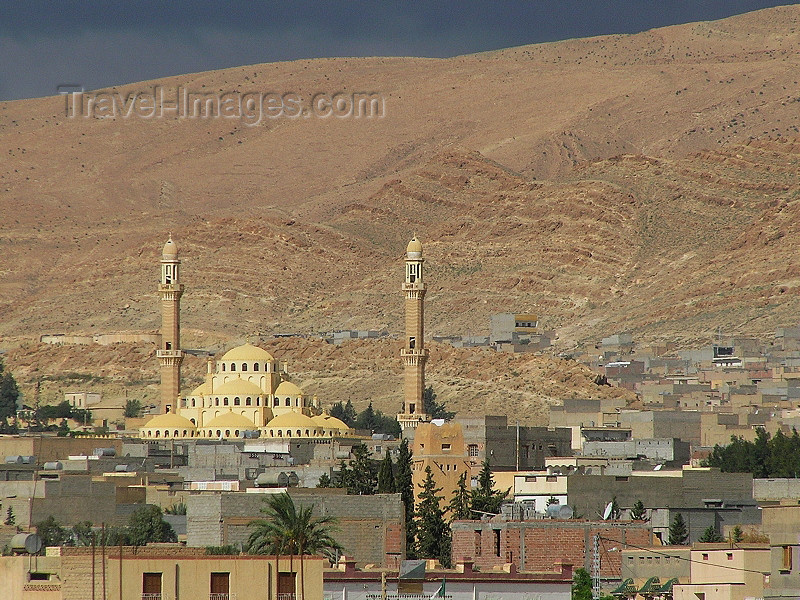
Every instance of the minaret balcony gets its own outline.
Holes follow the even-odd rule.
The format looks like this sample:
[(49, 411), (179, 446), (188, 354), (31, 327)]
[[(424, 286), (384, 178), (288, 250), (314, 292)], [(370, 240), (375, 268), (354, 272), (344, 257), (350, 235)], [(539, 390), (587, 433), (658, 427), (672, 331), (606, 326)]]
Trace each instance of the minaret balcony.
[(172, 362), (176, 362), (181, 361), (184, 355), (183, 350), (169, 350), (159, 349), (156, 353), (158, 359), (162, 361), (162, 363), (170, 364)]
[(182, 293), (184, 290), (184, 284), (179, 284), (169, 283), (171, 284), (160, 283), (158, 287), (159, 292), (165, 292)]
[(407, 292), (410, 291), (426, 291), (426, 285), (424, 281), (418, 280), (412, 283), (410, 282), (404, 282), (402, 285), (402, 290)]

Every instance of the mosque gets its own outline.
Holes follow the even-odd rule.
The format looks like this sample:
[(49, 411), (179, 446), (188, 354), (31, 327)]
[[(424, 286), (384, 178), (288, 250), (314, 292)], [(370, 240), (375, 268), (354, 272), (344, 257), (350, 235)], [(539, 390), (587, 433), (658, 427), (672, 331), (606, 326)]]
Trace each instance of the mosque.
[[(322, 411), (316, 397), (309, 398), (298, 386), (289, 380), (287, 361), (278, 362), (268, 351), (248, 343), (231, 349), (218, 360), (209, 357), (205, 381), (186, 396), (181, 396), (180, 375), (184, 354), (180, 345), (180, 302), (184, 289), (180, 279), (180, 264), (177, 246), (170, 236), (162, 251), (159, 291), (162, 318), (161, 345), (157, 352), (160, 368), (162, 405), (166, 411), (150, 420), (139, 430), (140, 437), (147, 439), (236, 439), (246, 437), (286, 439), (291, 438), (321, 439), (355, 435), (355, 431), (340, 420)], [(422, 246), (415, 236), (407, 246), (405, 280), (401, 288), (405, 295), (406, 335), (401, 355), (405, 368), (404, 407), (398, 418), (404, 431), (430, 419), (423, 411), (424, 370), (428, 352), (424, 347), (423, 310), (426, 287), (422, 274)]]

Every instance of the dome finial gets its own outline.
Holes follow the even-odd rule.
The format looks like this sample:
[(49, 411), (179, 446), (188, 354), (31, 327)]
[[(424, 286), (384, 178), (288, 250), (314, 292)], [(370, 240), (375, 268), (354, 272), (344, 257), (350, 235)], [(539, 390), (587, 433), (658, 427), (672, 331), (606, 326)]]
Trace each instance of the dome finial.
[(176, 260), (178, 257), (178, 251), (177, 246), (172, 239), (170, 231), (168, 239), (163, 248), (162, 255), (163, 260)]
[(406, 250), (408, 258), (420, 258), (422, 253), (422, 245), (415, 233), (411, 240), (408, 244)]

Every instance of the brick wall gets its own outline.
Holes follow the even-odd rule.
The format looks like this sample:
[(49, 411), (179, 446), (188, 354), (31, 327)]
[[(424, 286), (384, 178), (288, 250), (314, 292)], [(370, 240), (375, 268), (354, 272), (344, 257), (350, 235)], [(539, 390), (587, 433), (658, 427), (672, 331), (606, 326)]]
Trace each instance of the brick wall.
[(621, 567), (619, 551), (609, 551), (613, 548), (622, 549), (628, 544), (647, 547), (651, 542), (651, 531), (647, 524), (626, 522), (612, 524), (584, 521), (555, 521), (544, 520), (523, 522), (498, 522), (460, 521), (453, 524), (452, 554), (454, 562), (464, 557), (471, 557), (478, 568), (485, 569), (511, 562), (520, 570), (531, 571), (550, 571), (554, 562), (560, 561), (572, 564), (576, 568), (589, 568), (592, 550), (593, 535), (600, 534), (601, 573), (605, 577), (619, 577)]

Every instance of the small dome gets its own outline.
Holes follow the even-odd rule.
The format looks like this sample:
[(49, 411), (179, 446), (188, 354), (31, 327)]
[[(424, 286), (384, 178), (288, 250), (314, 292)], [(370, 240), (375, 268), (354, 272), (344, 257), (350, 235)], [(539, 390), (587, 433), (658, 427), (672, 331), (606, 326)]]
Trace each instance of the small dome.
[(261, 362), (274, 360), (272, 356), (265, 350), (248, 343), (237, 347), (236, 347), (228, 351), (221, 359), (221, 361), (261, 361)]
[(178, 251), (177, 246), (170, 236), (168, 240), (165, 244), (163, 248), (162, 255), (162, 259), (167, 260), (176, 260), (178, 257)]
[(240, 414), (229, 411), (214, 418), (202, 427), (204, 429), (209, 428), (234, 428), (252, 430), (257, 429), (257, 426), (248, 418)]
[(274, 393), (275, 396), (304, 396), (303, 391), (295, 384), (289, 381), (284, 381), (279, 384)]
[(190, 397), (197, 396), (203, 396), (211, 394), (211, 388), (206, 381), (193, 390), (188, 396)]
[(342, 421), (337, 418), (324, 414), (312, 417), (312, 420), (324, 429), (336, 429), (342, 431), (350, 431), (351, 429)]
[(422, 245), (415, 235), (408, 244), (406, 250), (408, 254), (414, 254), (421, 255), (422, 251)]
[(258, 396), (266, 394), (260, 387), (253, 383), (239, 378), (237, 378), (220, 385), (213, 393), (214, 396)]
[(165, 413), (155, 417), (146, 423), (142, 428), (165, 429), (171, 429), (175, 428), (180, 429), (195, 429), (195, 425), (188, 419), (174, 413)]
[(270, 421), (266, 426), (270, 428), (304, 428), (320, 429), (320, 426), (309, 417), (301, 413), (292, 411), (277, 416)]

